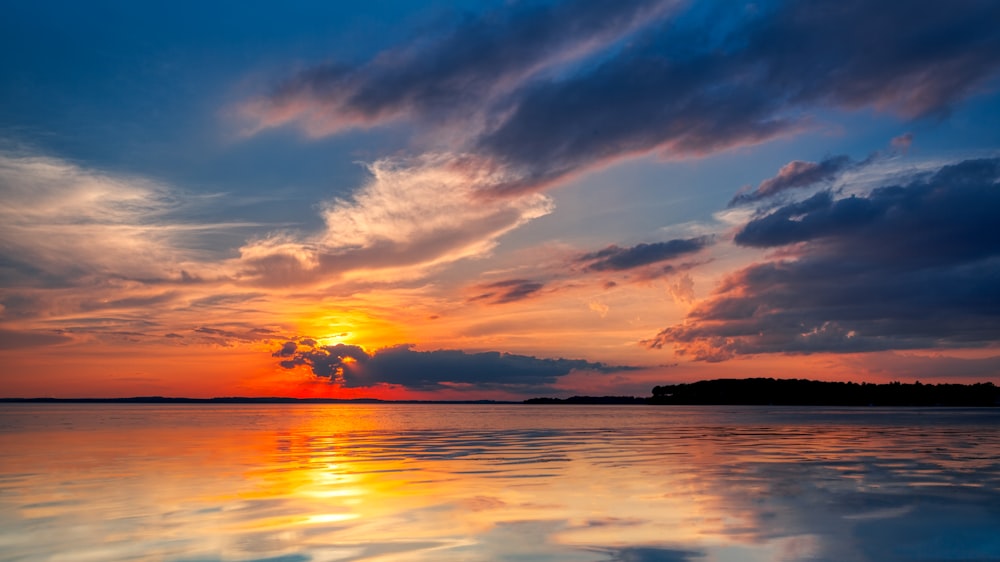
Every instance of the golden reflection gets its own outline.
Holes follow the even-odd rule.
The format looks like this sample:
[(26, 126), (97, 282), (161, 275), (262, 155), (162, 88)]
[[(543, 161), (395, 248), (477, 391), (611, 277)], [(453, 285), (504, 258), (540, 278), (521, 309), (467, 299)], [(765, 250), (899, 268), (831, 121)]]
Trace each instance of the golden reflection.
[(557, 544), (585, 547), (589, 545), (668, 542), (687, 545), (715, 535), (725, 521), (741, 517), (729, 510), (725, 518), (715, 510), (720, 504), (710, 482), (697, 482), (681, 463), (692, 459), (666, 457), (654, 478), (636, 478), (631, 469), (606, 467), (586, 460), (592, 446), (562, 446), (558, 460), (532, 459), (537, 454), (488, 452), (438, 458), (425, 452), (436, 444), (398, 439), (393, 450), (386, 450), (385, 435), (369, 434), (383, 429), (372, 416), (328, 417), (319, 412), (317, 416), (298, 418), (298, 424), (276, 440), (276, 451), (267, 465), (247, 474), (254, 487), (244, 498), (288, 498), (302, 514), (297, 524), (318, 525), (351, 521), (351, 526), (337, 529), (339, 540), (366, 542), (390, 536), (408, 540), (448, 541), (489, 532), (494, 529), (524, 521), (565, 521), (550, 537)]

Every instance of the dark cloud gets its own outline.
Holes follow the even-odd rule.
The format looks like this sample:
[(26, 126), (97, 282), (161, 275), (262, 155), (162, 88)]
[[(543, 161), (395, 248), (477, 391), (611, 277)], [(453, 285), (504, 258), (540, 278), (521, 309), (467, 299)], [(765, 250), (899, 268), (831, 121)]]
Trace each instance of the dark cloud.
[(640, 267), (677, 258), (686, 255), (695, 253), (710, 245), (715, 241), (710, 235), (686, 239), (675, 239), (664, 242), (648, 243), (643, 243), (630, 247), (620, 247), (616, 245), (612, 245), (596, 252), (589, 253), (579, 257), (576, 262), (586, 265), (586, 269), (593, 271), (621, 271)]
[(448, 388), (477, 391), (503, 389), (524, 392), (554, 391), (551, 385), (560, 377), (575, 371), (594, 371), (608, 373), (635, 369), (627, 366), (613, 366), (581, 360), (561, 359), (548, 359), (498, 352), (468, 353), (458, 350), (415, 351), (409, 344), (380, 349), (370, 353), (355, 345), (310, 346), (301, 341), (286, 343), (273, 355), (288, 358), (279, 363), (286, 369), (307, 365), (316, 376), (350, 387), (365, 387), (383, 384), (399, 385), (412, 390), (436, 390)]
[(830, 106), (849, 109), (868, 107), (885, 108), (912, 118), (946, 111), (1000, 68), (1000, 30), (991, 23), (1000, 19), (1000, 3), (971, 1), (943, 4), (932, 0), (902, 4), (834, 0), (817, 2), (789, 2), (752, 12), (706, 10), (703, 19), (695, 13), (668, 23), (631, 46), (578, 74), (533, 84), (517, 92), (503, 109), (505, 118), (476, 142), (479, 150), (523, 173), (523, 178), (507, 187), (520, 190), (553, 180), (565, 174), (615, 158), (658, 149), (674, 154), (701, 154), (737, 145), (757, 142), (794, 130), (807, 110)]
[(875, 189), (866, 197), (854, 196), (836, 199), (829, 193), (822, 192), (802, 202), (787, 205), (746, 224), (734, 237), (737, 244), (754, 247), (770, 247), (813, 241), (818, 249), (828, 253), (847, 254), (876, 263), (883, 260), (887, 263), (910, 262), (963, 262), (994, 255), (1000, 247), (1000, 229), (996, 228), (996, 212), (1000, 205), (1000, 192), (995, 184), (1000, 174), (1000, 157), (967, 161), (943, 167), (928, 177), (903, 186), (888, 186)]
[(646, 546), (639, 546), (635, 547), (627, 547), (611, 550), (606, 553), (610, 556), (607, 562), (688, 562), (703, 558), (705, 553), (696, 551), (692, 551)]
[(273, 357), (289, 357), (293, 356), (298, 347), (295, 341), (286, 341), (280, 349), (272, 354)]
[(281, 113), (292, 110), (300, 103), (316, 104), (331, 121), (328, 126), (333, 130), (354, 126), (369, 126), (404, 116), (422, 119), (452, 119), (455, 113), (468, 115), (469, 107), (480, 105), (487, 98), (552, 65), (564, 64), (612, 42), (662, 12), (669, 3), (662, 0), (630, 0), (608, 1), (572, 0), (553, 4), (526, 3), (501, 11), (466, 17), (453, 30), (438, 37), (426, 36), (410, 45), (389, 50), (362, 65), (330, 64), (310, 69), (283, 84), (271, 97), (265, 111)]
[(70, 337), (63, 335), (59, 332), (47, 331), (24, 331), (4, 329), (0, 329), (0, 349), (20, 349), (30, 347), (37, 347), (55, 345), (72, 341)]
[(776, 176), (761, 182), (756, 189), (739, 193), (729, 202), (729, 207), (759, 201), (790, 189), (810, 187), (833, 179), (850, 165), (851, 161), (849, 157), (842, 155), (825, 159), (818, 163), (794, 160), (781, 168)]
[(712, 296), (694, 309), (683, 324), (667, 328), (647, 343), (655, 348), (672, 343), (679, 351), (706, 360), (721, 360), (740, 354), (780, 352), (805, 353), (818, 351), (849, 352), (938, 347), (970, 347), (994, 345), (1000, 340), (1000, 234), (996, 217), (1000, 215), (1000, 158), (966, 161), (945, 167), (905, 185), (878, 187), (865, 196), (837, 198), (823, 191), (803, 202), (789, 204), (746, 224), (735, 237), (736, 244), (764, 248), (790, 247), (791, 257), (755, 264), (729, 275)]
[(538, 188), (579, 170), (601, 165), (613, 159), (640, 154), (659, 148), (676, 153), (710, 152), (739, 144), (751, 144), (768, 139), (790, 128), (793, 121), (777, 114), (778, 102), (757, 94), (753, 85), (723, 84), (729, 71), (710, 60), (681, 61), (671, 60), (666, 53), (634, 53), (623, 60), (610, 60), (591, 73), (557, 82), (541, 83), (521, 93), (508, 118), (476, 141), (476, 149), (518, 173), (518, 178), (501, 187), (500, 191), (515, 192)]
[(544, 287), (543, 283), (529, 280), (519, 279), (512, 279), (478, 286), (478, 290), (484, 291), (469, 300), (478, 301), (484, 301), (496, 304), (503, 304), (523, 300), (535, 294)]

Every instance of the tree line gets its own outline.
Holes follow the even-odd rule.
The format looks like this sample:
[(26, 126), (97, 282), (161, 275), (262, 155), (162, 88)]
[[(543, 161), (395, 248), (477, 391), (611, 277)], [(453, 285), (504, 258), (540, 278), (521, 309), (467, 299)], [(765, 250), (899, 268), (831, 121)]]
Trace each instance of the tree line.
[(1000, 388), (990, 382), (967, 384), (932, 384), (892, 382), (879, 384), (875, 383), (832, 382), (798, 379), (749, 378), (745, 379), (720, 379), (654, 387), (648, 404), (698, 405), (807, 405), (852, 406), (1000, 406)]

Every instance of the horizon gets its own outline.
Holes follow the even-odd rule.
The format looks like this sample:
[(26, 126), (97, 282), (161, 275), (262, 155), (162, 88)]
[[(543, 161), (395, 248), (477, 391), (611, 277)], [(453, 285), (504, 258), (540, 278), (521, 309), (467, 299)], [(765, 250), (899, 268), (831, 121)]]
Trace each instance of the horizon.
[(363, 396), (350, 398), (328, 397), (260, 396), (240, 396), (236, 395), (200, 397), (151, 395), (140, 396), (108, 397), (93, 396), (85, 397), (59, 398), (51, 396), (18, 397), (10, 396), (0, 396), (0, 402), (28, 402), (63, 401), (104, 402), (133, 401), (137, 402), (162, 400), (169, 401), (188, 401), (197, 402), (234, 400), (259, 401), (275, 400), (357, 402), (418, 403), (440, 403), (445, 404), (472, 403), (502, 403), (517, 404), (533, 400), (550, 400), (615, 398), (626, 399), (655, 398), (660, 388), (710, 383), (753, 382), (765, 381), (772, 382), (798, 382), (843, 384), (859, 386), (869, 385), (884, 386), (898, 386), (935, 387), (940, 385), (970, 387), (982, 385), (997, 387), (992, 381), (984, 381), (969, 383), (960, 383), (948, 382), (923, 384), (918, 380), (911, 383), (899, 381), (877, 383), (846, 381), (821, 381), (809, 379), (791, 378), (758, 377), (754, 378), (705, 379), (688, 383), (677, 383), (673, 385), (657, 385), (650, 389), (649, 396), (609, 394), (599, 396), (577, 395), (561, 398), (546, 396), (535, 396), (520, 400), (503, 400), (469, 397), (459, 400), (387, 399)]
[(240, 397), (405, 401), (517, 401), (542, 396), (645, 396), (655, 386), (724, 378), (797, 378), (833, 382), (1000, 383), (1000, 28), (1000, 3), (727, 2), (538, 0), (436, 1), (356, 6), (295, 1), (279, 10), (258, 6), (37, 2), (11, 6), (0, 30), (0, 394), (51, 398)]

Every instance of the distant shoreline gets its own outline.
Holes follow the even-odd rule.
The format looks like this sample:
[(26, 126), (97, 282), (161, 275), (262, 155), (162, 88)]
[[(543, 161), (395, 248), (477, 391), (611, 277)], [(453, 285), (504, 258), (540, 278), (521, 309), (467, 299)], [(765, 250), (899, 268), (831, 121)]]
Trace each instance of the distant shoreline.
[(374, 398), (215, 397), (199, 398), (148, 396), (120, 398), (0, 398), (0, 403), (31, 403), (174, 404), (381, 404), (554, 405), (723, 405), (877, 407), (1000, 407), (1000, 388), (990, 382), (969, 384), (873, 383), (834, 382), (795, 379), (751, 378), (747, 379), (720, 379), (653, 387), (651, 397), (617, 396), (575, 396), (568, 398), (539, 397), (518, 401), (488, 400), (386, 400)]
[(0, 398), (0, 403), (100, 403), (109, 404), (113, 403), (132, 404), (469, 404), (473, 405), (510, 404), (522, 404), (518, 401), (478, 400), (457, 401), (453, 400), (387, 400), (371, 398), (344, 399), (332, 398), (257, 397), (224, 397), (202, 398), (170, 397), (149, 396), (145, 397), (110, 398), (53, 398), (49, 397), (29, 398)]

